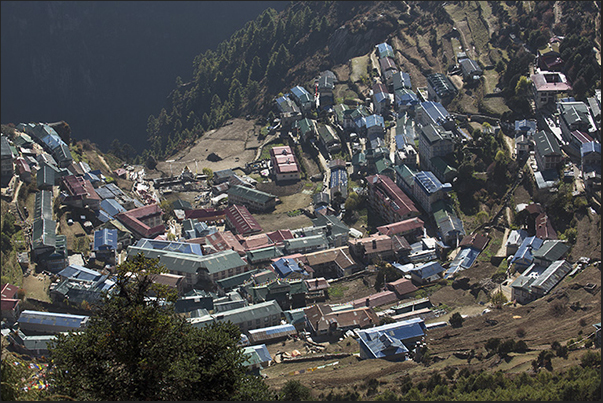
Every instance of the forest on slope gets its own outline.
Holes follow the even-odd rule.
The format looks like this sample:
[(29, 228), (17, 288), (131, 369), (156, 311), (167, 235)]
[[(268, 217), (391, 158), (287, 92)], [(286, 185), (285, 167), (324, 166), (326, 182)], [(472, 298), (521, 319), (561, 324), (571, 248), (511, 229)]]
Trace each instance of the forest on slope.
[[(265, 116), (273, 109), (273, 99), (296, 85), (310, 87), (320, 72), (348, 62), (351, 58), (366, 54), (378, 43), (388, 40), (414, 38), (419, 34), (428, 33), (431, 52), (426, 52), (418, 41), (414, 40), (419, 55), (423, 54), (430, 67), (420, 69), (422, 73), (445, 72), (431, 67), (433, 59), (442, 69), (454, 66), (454, 59), (443, 50), (441, 33), (454, 28), (454, 22), (444, 3), (438, 1), (416, 2), (293, 2), (281, 13), (269, 8), (256, 19), (247, 23), (214, 50), (209, 50), (194, 58), (192, 80), (186, 83), (179, 77), (164, 106), (157, 115), (149, 116), (147, 125), (148, 147), (135, 160), (139, 163), (147, 161), (149, 157), (161, 160), (190, 145), (205, 132), (219, 127), (229, 119), (246, 115)], [(530, 2), (508, 1), (504, 2), (454, 2), (465, 14), (466, 21), (479, 21), (487, 28), (488, 34), (481, 45), (488, 51), (489, 61), (481, 63), (495, 68), (506, 106), (510, 109), (505, 114), (492, 111), (504, 120), (526, 117), (527, 94), (517, 91), (521, 76), (529, 78), (529, 65), (533, 62), (535, 50), (544, 45), (555, 35), (565, 37), (560, 46), (560, 53), (566, 64), (565, 73), (574, 87), (576, 99), (592, 96), (595, 88), (600, 88), (600, 67), (594, 54), (600, 32), (599, 8), (596, 2)], [(115, 140), (110, 151), (125, 159), (130, 159), (119, 140)], [(463, 105), (453, 104), (451, 112), (463, 112)], [(424, 61), (411, 57), (409, 62), (421, 66)], [(512, 40), (514, 34), (521, 44)]]

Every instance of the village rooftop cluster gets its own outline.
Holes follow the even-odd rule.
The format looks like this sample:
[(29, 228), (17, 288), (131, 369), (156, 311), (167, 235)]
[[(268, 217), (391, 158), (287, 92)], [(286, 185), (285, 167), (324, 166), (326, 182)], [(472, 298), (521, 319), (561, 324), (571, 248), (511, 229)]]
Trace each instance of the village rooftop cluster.
[[(14, 140), (2, 136), (2, 176), (4, 189), (13, 189), (18, 181), (28, 184), (35, 169), (38, 188), (32, 225), (28, 230), (30, 252), (22, 261), (30, 259), (55, 279), (50, 292), (53, 303), (67, 307), (93, 303), (113, 288), (112, 267), (137, 254), (158, 259), (168, 272), (155, 277), (155, 281), (170, 286), (180, 294), (174, 308), (198, 328), (213, 322), (230, 321), (241, 328), (241, 344), (249, 355), (249, 367), (265, 366), (272, 360), (265, 345), (289, 337), (312, 337), (352, 335), (358, 339), (361, 358), (385, 358), (399, 361), (415, 357), (429, 327), (442, 325), (428, 298), (413, 298), (418, 288), (453, 276), (472, 265), (490, 241), (486, 234), (467, 234), (449, 196), (458, 172), (444, 158), (472, 138), (456, 121), (468, 117), (450, 113), (445, 109), (459, 91), (445, 73), (429, 74), (426, 88), (413, 87), (410, 75), (397, 68), (392, 47), (380, 42), (370, 55), (378, 72), (367, 100), (355, 104), (335, 103), (336, 74), (328, 70), (320, 74), (311, 90), (298, 85), (274, 101), (278, 119), (270, 124), (290, 144), (271, 148), (270, 159), (247, 165), (281, 185), (301, 181), (301, 169), (294, 146), (304, 142), (315, 149), (325, 172), (323, 190), (313, 196), (312, 226), (264, 232), (253, 214), (271, 212), (280, 201), (277, 196), (256, 189), (254, 180), (230, 169), (214, 172), (211, 180), (188, 169), (170, 178), (146, 180), (144, 169), (120, 168), (111, 174), (136, 181), (133, 189), (121, 189), (98, 170), (93, 170), (84, 162), (76, 162), (53, 124), (19, 123)], [(600, 191), (600, 93), (584, 102), (571, 99), (571, 86), (559, 69), (557, 41), (537, 53), (538, 66), (531, 79), (535, 107), (540, 121), (518, 120), (508, 131), (515, 141), (514, 159), (528, 158), (539, 192), (545, 195), (554, 191), (562, 179), (557, 173), (558, 164), (567, 164), (566, 174), (582, 184), (582, 192)], [(504, 247), (510, 263), (522, 274), (508, 281), (514, 301), (524, 304), (548, 294), (575, 266), (564, 258), (570, 246), (559, 238), (540, 203), (517, 206), (528, 211), (533, 225), (511, 232)], [(21, 310), (16, 287), (7, 283), (2, 289), (2, 318), (8, 320), (2, 331), (22, 350), (34, 355), (47, 355), (46, 344), (56, 333), (85, 328), (87, 315)], [(403, 274), (401, 279), (385, 283), (383, 289), (367, 297), (329, 305), (329, 287), (365, 271), (374, 262), (388, 262)], [(340, 208), (351, 190), (367, 196), (371, 213), (388, 223), (369, 236), (343, 222)], [(69, 255), (65, 238), (53, 217), (54, 202), (83, 214), (71, 214), (68, 225), (78, 220), (93, 239), (89, 256)], [(159, 202), (164, 190), (177, 185), (188, 190), (201, 190), (202, 209), (180, 199), (172, 204), (177, 219), (165, 225)], [(479, 64), (460, 52), (455, 72), (468, 82), (479, 79), (483, 72)], [(439, 261), (444, 249), (459, 249), (455, 258), (448, 262)], [(348, 161), (331, 157), (345, 147), (352, 158)], [(349, 177), (366, 185), (349, 190)], [(426, 221), (436, 223), (433, 237), (426, 230)], [(384, 315), (393, 318), (393, 323), (378, 326)], [(311, 119), (315, 110), (328, 121)], [(503, 129), (496, 124), (490, 129), (496, 132)], [(26, 214), (17, 206), (19, 216)]]

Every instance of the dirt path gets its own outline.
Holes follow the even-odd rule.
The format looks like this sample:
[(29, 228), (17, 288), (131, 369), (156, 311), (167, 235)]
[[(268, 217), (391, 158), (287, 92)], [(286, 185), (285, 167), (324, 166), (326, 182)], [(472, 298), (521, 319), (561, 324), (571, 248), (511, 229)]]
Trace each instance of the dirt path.
[(97, 155), (102, 164), (103, 164), (110, 173), (112, 170), (104, 158), (101, 154), (97, 153)]

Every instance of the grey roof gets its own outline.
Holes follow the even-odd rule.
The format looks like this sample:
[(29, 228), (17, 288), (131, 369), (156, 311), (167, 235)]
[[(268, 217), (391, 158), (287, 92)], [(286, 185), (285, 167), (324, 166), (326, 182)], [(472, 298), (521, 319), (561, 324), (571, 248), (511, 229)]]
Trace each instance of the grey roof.
[(483, 72), (481, 68), (479, 66), (474, 60), (470, 59), (467, 58), (460, 61), (459, 64), (464, 76), (471, 74), (482, 74)]
[(238, 196), (242, 198), (250, 200), (263, 204), (268, 203), (272, 199), (276, 198), (276, 196), (259, 190), (238, 185), (234, 185), (228, 189), (228, 196), (234, 195)]
[(577, 123), (590, 124), (589, 115), (589, 110), (587, 105), (584, 102), (577, 101), (573, 102), (559, 102), (558, 106), (561, 116), (566, 122), (570, 126)]
[(248, 321), (252, 321), (266, 317), (266, 316), (275, 314), (280, 316), (282, 313), (282, 309), (275, 300), (263, 302), (244, 307), (209, 315), (209, 317), (195, 318), (190, 319), (191, 324), (197, 327), (201, 327), (212, 322), (224, 322), (229, 321), (235, 324), (243, 323)]
[(535, 133), (534, 138), (536, 149), (539, 154), (544, 156), (549, 155), (556, 154), (561, 155), (561, 150), (557, 141), (554, 135), (545, 131), (540, 131)]
[(452, 141), (452, 132), (443, 130), (441, 127), (436, 126), (432, 124), (427, 125), (422, 127), (421, 130), (422, 135), (427, 139), (430, 144), (440, 141), (447, 140)]
[(65, 277), (71, 279), (75, 279), (88, 281), (92, 281), (97, 280), (101, 277), (101, 273), (83, 266), (73, 264), (68, 266), (57, 274), (60, 276)]
[(231, 289), (242, 284), (251, 278), (251, 276), (259, 271), (258, 269), (254, 269), (245, 272), (216, 281), (217, 285), (226, 290)]
[(285, 248), (289, 250), (301, 249), (309, 247), (320, 247), (324, 246), (326, 248), (328, 244), (327, 240), (324, 234), (315, 235), (303, 237), (284, 240)]
[(293, 325), (289, 324), (284, 324), (257, 329), (253, 329), (248, 331), (250, 338), (252, 342), (260, 342), (276, 338), (285, 337), (290, 335), (297, 334), (297, 331)]
[(8, 158), (12, 158), (13, 156), (7, 137), (3, 136), (0, 136), (0, 155), (2, 159)]
[(88, 317), (83, 315), (76, 315), (60, 313), (48, 312), (29, 310), (24, 310), (20, 315), (18, 323), (38, 324), (71, 327), (75, 329), (80, 327), (84, 324)]
[(246, 265), (237, 252), (230, 250), (223, 251), (208, 255), (202, 256), (191, 253), (185, 253), (134, 246), (129, 246), (127, 252), (129, 257), (139, 253), (143, 253), (145, 257), (154, 258), (159, 258), (159, 263), (171, 271), (195, 274), (199, 269), (204, 268), (211, 274), (235, 268), (241, 267)]
[(532, 282), (531, 287), (536, 287), (541, 288), (544, 292), (544, 294), (548, 293), (551, 289), (555, 287), (572, 269), (571, 265), (567, 261), (563, 260), (557, 260), (552, 263), (549, 267)]
[(448, 77), (440, 73), (435, 73), (427, 76), (426, 78), (428, 82), (432, 87), (437, 94), (441, 97), (451, 96), (455, 96), (458, 91), (457, 89)]

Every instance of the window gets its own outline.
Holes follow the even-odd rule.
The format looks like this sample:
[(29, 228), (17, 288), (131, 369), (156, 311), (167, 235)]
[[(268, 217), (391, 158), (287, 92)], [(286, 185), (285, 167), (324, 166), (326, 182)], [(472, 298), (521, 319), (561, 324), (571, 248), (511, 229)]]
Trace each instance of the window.
[(256, 319), (256, 325), (260, 325), (261, 321), (260, 319)]

